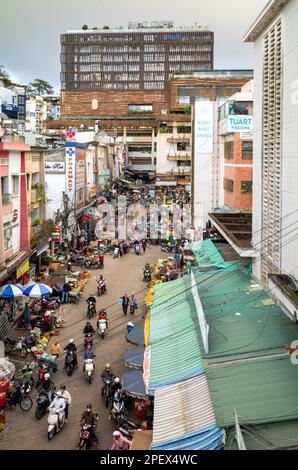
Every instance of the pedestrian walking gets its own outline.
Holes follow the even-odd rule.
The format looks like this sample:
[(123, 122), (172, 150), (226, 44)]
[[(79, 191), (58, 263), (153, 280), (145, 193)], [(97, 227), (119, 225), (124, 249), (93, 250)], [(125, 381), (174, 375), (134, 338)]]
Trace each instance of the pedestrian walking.
[(68, 303), (69, 299), (69, 294), (72, 289), (69, 283), (70, 282), (65, 282), (65, 284), (63, 286), (62, 299), (62, 303)]
[(101, 253), (99, 256), (99, 267), (100, 269), (104, 269), (104, 255)]
[(137, 302), (135, 298), (135, 295), (132, 295), (129, 302), (130, 308), (130, 313), (132, 316), (135, 312), (135, 311), (138, 307)]
[(145, 254), (147, 246), (147, 241), (148, 240), (144, 239), (142, 241), (143, 254)]
[(129, 303), (129, 298), (126, 292), (125, 292), (123, 296), (120, 298), (120, 302), (122, 306), (122, 308), (124, 315), (128, 315), (127, 314)]

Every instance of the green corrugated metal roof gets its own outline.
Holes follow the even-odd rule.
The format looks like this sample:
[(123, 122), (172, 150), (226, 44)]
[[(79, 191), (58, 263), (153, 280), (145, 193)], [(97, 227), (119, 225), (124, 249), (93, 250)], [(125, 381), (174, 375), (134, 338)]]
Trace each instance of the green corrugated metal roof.
[[(298, 447), (298, 420), (293, 420), (289, 421), (259, 425), (246, 426), (241, 428), (244, 441), (247, 450), (269, 450), (288, 449)], [(239, 450), (235, 436), (235, 430), (231, 428), (227, 434), (227, 442), (225, 446), (225, 450)]]
[(289, 344), (298, 337), (298, 326), (291, 322), (281, 309), (270, 300), (267, 293), (261, 288), (253, 284), (251, 278), (240, 270), (230, 272), (219, 271), (211, 274), (196, 273), (195, 277), (206, 319), (210, 327), (209, 334), (209, 350), (208, 361), (211, 362), (265, 354), (277, 352), (285, 352), (284, 346)]
[(199, 266), (214, 266), (219, 268), (228, 269), (235, 269), (240, 267), (239, 263), (231, 262), (225, 262), (221, 254), (211, 239), (206, 239), (208, 240), (203, 240), (192, 243), (192, 250), (195, 255), (197, 262)]
[(150, 319), (151, 368), (150, 374), (150, 391), (158, 385), (174, 383), (180, 380), (197, 375), (203, 371), (203, 365), (200, 346), (200, 337), (199, 328), (195, 306), (191, 297), (191, 293), (188, 289), (191, 277), (187, 276), (181, 279), (160, 285), (156, 291), (154, 298), (154, 306), (151, 310)]
[(233, 409), (236, 410), (240, 424), (252, 424), (276, 422), (298, 419), (298, 402), (297, 398), (298, 382), (298, 367), (291, 364), (290, 357), (288, 356), (260, 360), (256, 359), (247, 362), (209, 366), (206, 370), (210, 392), (212, 397), (217, 423), (221, 426), (234, 426)]

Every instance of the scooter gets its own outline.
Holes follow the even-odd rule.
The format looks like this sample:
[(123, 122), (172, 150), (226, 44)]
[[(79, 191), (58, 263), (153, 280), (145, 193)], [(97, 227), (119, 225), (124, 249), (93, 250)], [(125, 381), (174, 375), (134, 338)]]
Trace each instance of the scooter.
[(90, 320), (96, 313), (96, 308), (95, 303), (91, 301), (86, 301), (88, 302), (87, 311), (87, 318)]
[(5, 354), (7, 354), (20, 353), (21, 357), (25, 359), (27, 356), (28, 352), (26, 343), (24, 337), (22, 337), (17, 340), (19, 341), (12, 340), (7, 338), (4, 342), (5, 348)]
[(65, 358), (65, 366), (67, 373), (68, 376), (70, 376), (73, 374), (75, 366), (75, 356), (73, 351), (68, 351)]
[(51, 372), (51, 370), (55, 373), (58, 369), (56, 360), (55, 362), (49, 362), (43, 361), (39, 363), (38, 377), (36, 385), (36, 389), (37, 388), (42, 384), (44, 377), (45, 374)]
[(110, 379), (106, 378), (104, 380), (104, 385), (102, 388), (102, 392), (101, 392), (106, 408), (108, 408), (110, 398), (112, 379), (113, 381), (113, 379), (112, 375)]
[(29, 394), (34, 386), (34, 382), (33, 371), (37, 365), (37, 363), (33, 362), (30, 364), (25, 364), (23, 368), (20, 371), (22, 375), (18, 379), (18, 380), (24, 387), (25, 393)]
[(94, 377), (94, 366), (93, 359), (86, 359), (84, 362), (85, 375), (86, 379), (87, 380), (90, 385)]
[(144, 269), (144, 272), (143, 281), (149, 283), (147, 282), (151, 282), (152, 279), (151, 272), (149, 269)]
[(10, 392), (6, 393), (6, 402), (9, 407), (11, 407), (19, 405), (22, 410), (25, 411), (29, 411), (31, 408), (33, 404), (31, 397), (29, 397), (26, 391), (26, 387), (22, 386), (15, 386), (15, 391)]
[(54, 436), (54, 435), (62, 430), (64, 426), (65, 422), (65, 410), (61, 411), (57, 409), (53, 408), (52, 410), (51, 408), (48, 418), (48, 439), (51, 440)]
[(106, 334), (107, 326), (107, 321), (103, 319), (98, 321), (98, 329), (99, 335), (100, 335), (103, 340)]
[(118, 247), (115, 247), (113, 253), (113, 259), (115, 259), (119, 257), (120, 253), (120, 251)]
[(39, 420), (45, 415), (50, 404), (50, 403), (48, 399), (48, 395), (42, 388), (36, 398), (37, 408), (36, 406), (35, 415), (36, 419)]
[(98, 296), (101, 296), (107, 293), (106, 284), (103, 282), (99, 282), (97, 285), (97, 290)]
[(91, 333), (89, 333), (85, 335), (84, 340), (84, 346), (86, 350), (87, 348), (87, 346), (91, 346), (92, 348), (93, 344), (93, 334)]
[[(79, 450), (86, 450), (92, 447), (92, 435), (91, 433), (92, 425), (85, 423), (81, 425), (79, 440)], [(96, 412), (96, 419), (98, 422), (98, 415)]]
[(139, 244), (135, 244), (134, 246), (135, 254), (139, 256), (140, 252), (140, 245)]

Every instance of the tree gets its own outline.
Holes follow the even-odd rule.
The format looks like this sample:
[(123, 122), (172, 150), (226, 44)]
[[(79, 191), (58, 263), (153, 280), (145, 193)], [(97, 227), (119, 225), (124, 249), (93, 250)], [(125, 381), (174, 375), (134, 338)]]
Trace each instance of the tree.
[(9, 87), (13, 85), (13, 84), (10, 78), (8, 73), (4, 70), (4, 66), (2, 65), (0, 65), (0, 81), (2, 81), (4, 86), (5, 87)]
[(82, 27), (82, 30), (88, 30), (89, 29), (88, 25), (84, 24)]
[(108, 30), (111, 28), (107, 25), (104, 25), (103, 28), (103, 30)]
[(52, 86), (46, 81), (41, 79), (35, 79), (34, 82), (29, 83), (28, 90), (27, 88), (27, 93), (30, 95), (43, 95), (47, 94), (49, 95), (53, 94), (54, 90)]

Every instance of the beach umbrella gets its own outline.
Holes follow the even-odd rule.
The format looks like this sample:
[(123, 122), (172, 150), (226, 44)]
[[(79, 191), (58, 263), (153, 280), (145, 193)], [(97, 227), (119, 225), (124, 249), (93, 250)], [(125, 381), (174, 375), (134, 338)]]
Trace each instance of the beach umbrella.
[(38, 283), (34, 283), (36, 284), (32, 284), (25, 289), (24, 291), (24, 295), (28, 296), (31, 298), (38, 298), (50, 296), (51, 293), (52, 295), (52, 289), (48, 286), (44, 284)]
[(15, 285), (11, 284), (6, 284), (8, 285), (3, 286), (0, 291), (0, 296), (4, 298), (12, 298), (19, 297), (23, 295), (23, 290), (19, 287)]

